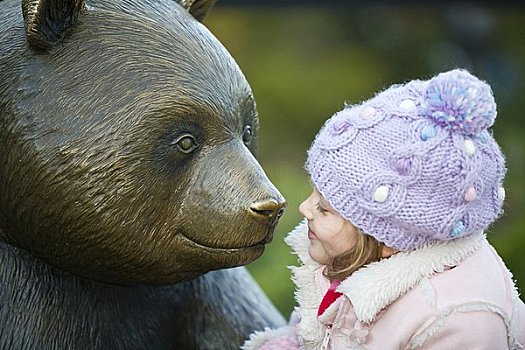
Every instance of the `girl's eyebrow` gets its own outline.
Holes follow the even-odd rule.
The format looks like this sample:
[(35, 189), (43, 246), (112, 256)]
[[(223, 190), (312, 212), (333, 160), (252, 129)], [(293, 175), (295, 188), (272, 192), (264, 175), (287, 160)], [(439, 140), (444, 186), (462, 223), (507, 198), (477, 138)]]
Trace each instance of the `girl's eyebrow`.
[(327, 211), (334, 212), (338, 213), (337, 212), (333, 206), (323, 197), (321, 196), (319, 203), (323, 206), (323, 208), (327, 210)]
[(328, 202), (321, 197), (318, 202), (318, 205), (322, 206), (323, 208), (328, 210), (328, 209), (332, 208), (331, 207)]

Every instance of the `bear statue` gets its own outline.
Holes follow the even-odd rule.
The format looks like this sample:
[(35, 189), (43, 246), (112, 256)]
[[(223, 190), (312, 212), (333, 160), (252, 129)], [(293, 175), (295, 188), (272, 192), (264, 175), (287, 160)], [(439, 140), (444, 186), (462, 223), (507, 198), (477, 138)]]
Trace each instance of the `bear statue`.
[(283, 325), (285, 321), (242, 266), (259, 257), (270, 240), (286, 202), (267, 177), (255, 157), (258, 137), (258, 117), (251, 88), (231, 55), (200, 22), (213, 5), (213, 0), (0, 0), (0, 282), (0, 349), (103, 349), (237, 349), (252, 330)]

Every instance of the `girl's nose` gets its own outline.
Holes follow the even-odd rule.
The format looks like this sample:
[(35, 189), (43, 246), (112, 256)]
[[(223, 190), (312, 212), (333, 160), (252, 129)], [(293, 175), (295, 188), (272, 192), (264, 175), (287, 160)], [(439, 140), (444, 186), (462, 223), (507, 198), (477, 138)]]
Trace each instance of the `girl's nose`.
[(307, 219), (311, 219), (311, 210), (309, 210), (308, 205), (308, 199), (305, 199), (299, 206), (299, 211), (303, 217), (304, 217)]

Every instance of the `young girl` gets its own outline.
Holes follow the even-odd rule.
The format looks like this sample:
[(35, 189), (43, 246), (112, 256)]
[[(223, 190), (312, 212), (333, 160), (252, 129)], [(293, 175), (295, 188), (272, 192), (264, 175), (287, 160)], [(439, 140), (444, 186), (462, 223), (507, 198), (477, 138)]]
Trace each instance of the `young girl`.
[(502, 186), (505, 168), (503, 155), (489, 130), (496, 116), (496, 107), (490, 86), (463, 70), (452, 70), (425, 81), (414, 80), (404, 85), (393, 86), (360, 105), (347, 107), (327, 121), (317, 136), (309, 152), (306, 166), (314, 186), (313, 192), (299, 207), (306, 220), (285, 239), (301, 259), (302, 266), (292, 268), (298, 305), (288, 327), (254, 333), (242, 349), (381, 349), (523, 349), (525, 342), (525, 306), (519, 298), (510, 273), (482, 232), (501, 214), (505, 192)]

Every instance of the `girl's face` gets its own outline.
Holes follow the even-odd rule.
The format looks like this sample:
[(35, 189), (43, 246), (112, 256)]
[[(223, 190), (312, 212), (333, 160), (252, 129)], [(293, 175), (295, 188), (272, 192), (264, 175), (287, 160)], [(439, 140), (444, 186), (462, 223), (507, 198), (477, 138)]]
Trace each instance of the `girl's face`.
[(341, 217), (315, 188), (312, 193), (307, 199), (303, 201), (299, 207), (299, 211), (308, 220), (308, 236), (310, 240), (309, 255), (316, 261), (321, 264), (329, 264), (334, 257), (348, 251), (357, 243), (358, 231), (352, 224)]

